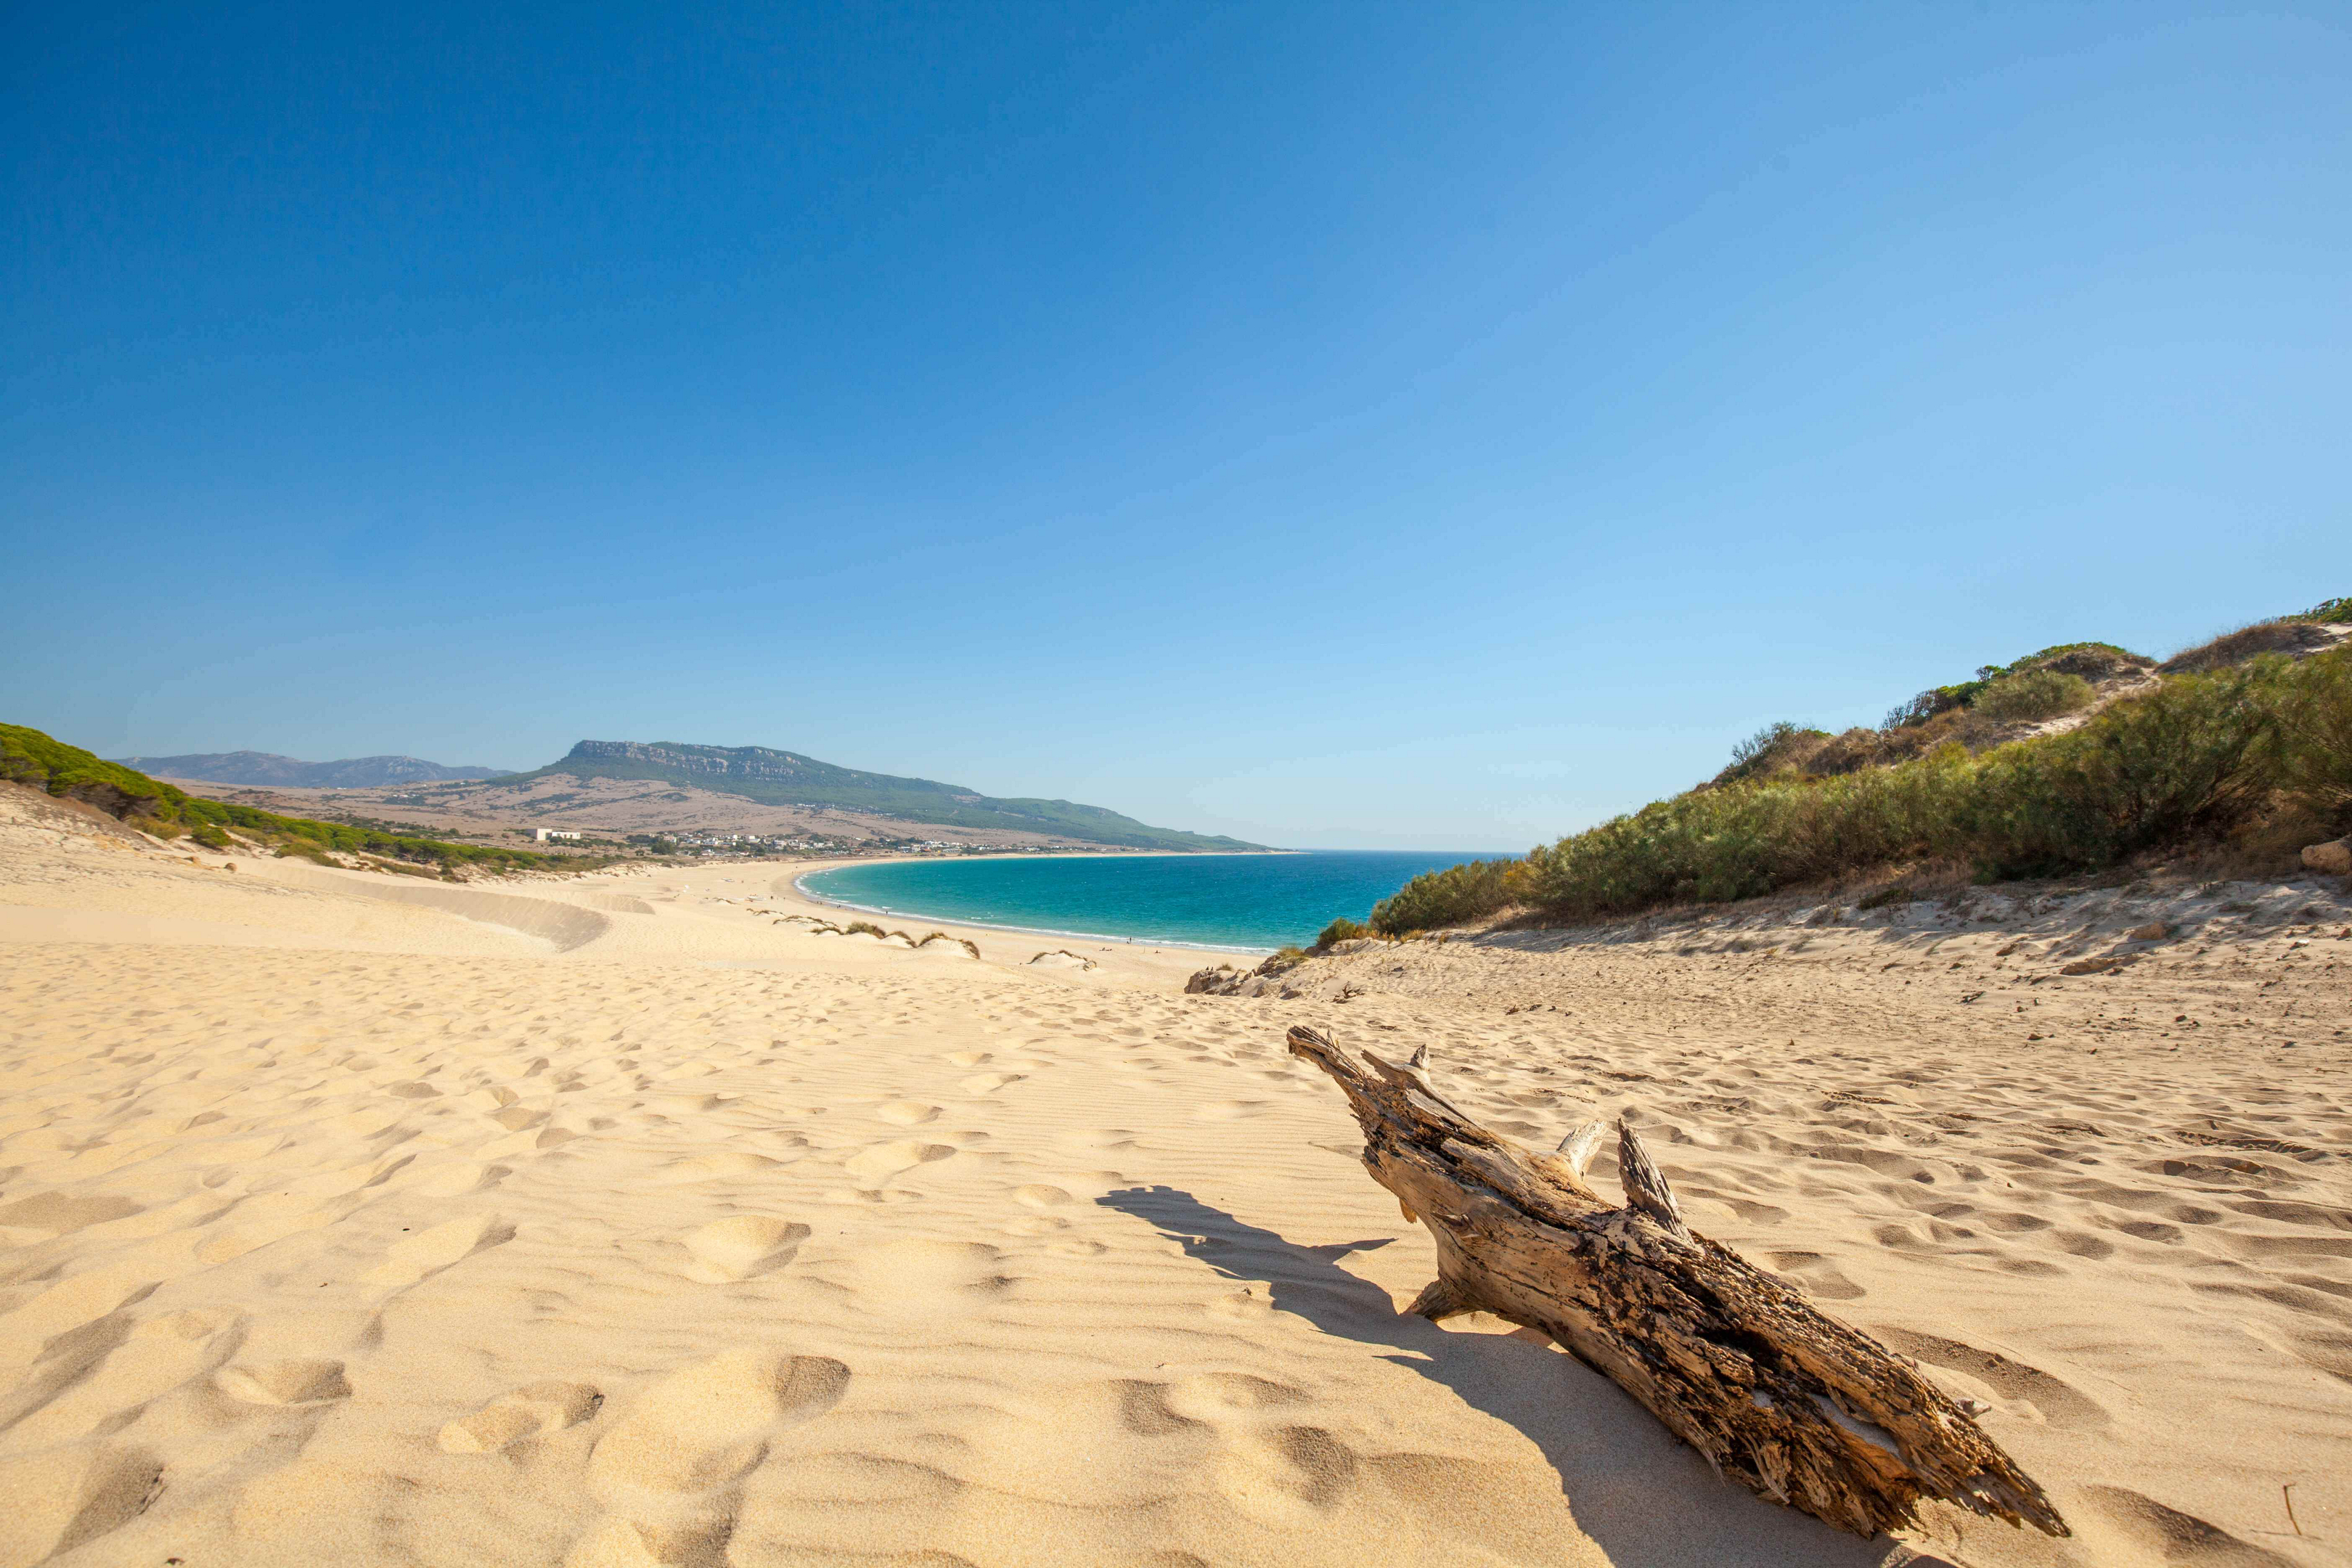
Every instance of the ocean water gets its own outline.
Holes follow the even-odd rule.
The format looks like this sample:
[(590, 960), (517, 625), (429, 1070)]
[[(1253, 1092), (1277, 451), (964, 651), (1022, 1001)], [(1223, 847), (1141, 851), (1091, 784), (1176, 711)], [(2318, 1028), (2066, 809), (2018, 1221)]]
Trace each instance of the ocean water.
[(1058, 934), (1257, 952), (1309, 942), (1335, 917), (1363, 919), (1374, 904), (1421, 872), (1486, 857), (1458, 852), (1330, 851), (1290, 855), (1054, 857), (918, 860), (859, 864), (815, 873), (798, 879), (804, 892), (828, 902), (907, 920), (926, 918)]

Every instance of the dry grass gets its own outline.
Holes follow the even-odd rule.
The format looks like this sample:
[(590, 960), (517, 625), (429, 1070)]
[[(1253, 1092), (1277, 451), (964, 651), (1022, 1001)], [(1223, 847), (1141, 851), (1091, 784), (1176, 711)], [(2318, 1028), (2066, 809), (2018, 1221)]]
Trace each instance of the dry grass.
[(2224, 634), (2179, 654), (2157, 667), (2159, 674), (2169, 675), (2203, 673), (2243, 663), (2267, 653), (2299, 658), (2327, 649), (2337, 641), (2334, 635), (2317, 624), (2294, 620), (2276, 619), (2255, 623)]

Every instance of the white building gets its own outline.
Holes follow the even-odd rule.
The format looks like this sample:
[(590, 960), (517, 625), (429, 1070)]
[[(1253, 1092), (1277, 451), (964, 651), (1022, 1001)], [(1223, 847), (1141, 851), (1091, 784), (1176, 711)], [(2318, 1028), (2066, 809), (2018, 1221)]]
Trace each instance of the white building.
[(535, 842), (562, 841), (578, 841), (583, 836), (578, 831), (553, 829), (545, 827), (536, 827), (531, 831)]

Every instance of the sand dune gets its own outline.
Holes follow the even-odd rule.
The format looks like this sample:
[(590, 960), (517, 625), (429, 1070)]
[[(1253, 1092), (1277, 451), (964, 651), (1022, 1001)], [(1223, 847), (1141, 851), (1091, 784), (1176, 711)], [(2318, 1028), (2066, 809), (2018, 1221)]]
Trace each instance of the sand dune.
[[(2352, 1235), (2340, 972), (2323, 935), (2262, 973), (2315, 1027), (2290, 1053), (2116, 1038), (2028, 1050), (1864, 953), (1752, 976), (1653, 945), (1556, 953), (1366, 952), (1345, 961), (1356, 994), (1243, 1000), (1180, 994), (1197, 955), (1073, 943), (1097, 968), (1033, 969), (1035, 940), (971, 931), (983, 962), (824, 938), (777, 922), (791, 889), (743, 868), (484, 890), (141, 851), (20, 821), (0, 826), (0, 1563), (1363, 1564), (2313, 1563), (2342, 1561), (2352, 1532)], [(1859, 1542), (1724, 1484), (1613, 1386), (1527, 1332), (1483, 1317), (1436, 1326), (1396, 1313), (1432, 1272), (1427, 1239), (1363, 1173), (1339, 1097), (1281, 1050), (1296, 1020), (1356, 1043), (1429, 1038), (1448, 1092), (1494, 1123), (1545, 1138), (1596, 1110), (1640, 1115), (1700, 1227), (1749, 1252), (1989, 1406), (1985, 1423), (2049, 1487), (2079, 1534), (2055, 1542), (1938, 1512), (1915, 1541)], [(2140, 966), (2095, 1000), (2156, 1000)]]
[(278, 862), (268, 867), (272, 880), (288, 885), (318, 889), (346, 897), (362, 897), (434, 909), (544, 940), (559, 952), (569, 952), (608, 934), (613, 923), (600, 909), (650, 910), (642, 901), (611, 894), (586, 893), (573, 897), (523, 897), (466, 887), (452, 887), (414, 882), (394, 877), (346, 874)]

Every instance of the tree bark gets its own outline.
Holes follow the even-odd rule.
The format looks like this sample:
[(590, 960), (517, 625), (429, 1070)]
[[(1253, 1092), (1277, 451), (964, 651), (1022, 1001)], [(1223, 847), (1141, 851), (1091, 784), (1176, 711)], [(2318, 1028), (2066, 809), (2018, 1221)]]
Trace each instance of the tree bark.
[(1434, 1320), (1479, 1309), (1539, 1330), (1621, 1386), (1717, 1468), (1755, 1491), (1865, 1538), (1914, 1522), (1920, 1500), (1930, 1497), (2060, 1537), (2070, 1531), (2042, 1489), (1950, 1399), (1876, 1341), (1819, 1312), (1801, 1295), (1687, 1226), (1671, 1190), (1630, 1124), (1617, 1127), (1624, 1205), (1606, 1204), (1582, 1176), (1603, 1129), (1588, 1123), (1547, 1155), (1483, 1128), (1432, 1089), (1421, 1072), (1363, 1052), (1365, 1070), (1315, 1029), (1291, 1028), (1288, 1049), (1329, 1074), (1345, 1095), (1366, 1136), (1365, 1166), (1435, 1238), (1440, 1274), (1409, 1310)]

